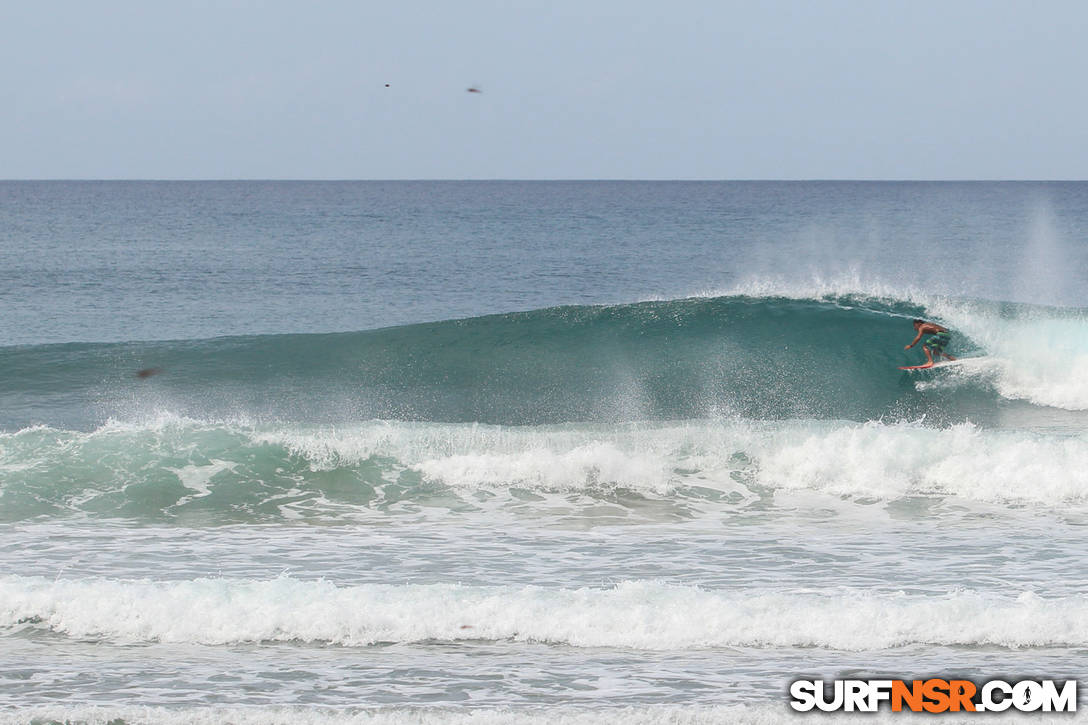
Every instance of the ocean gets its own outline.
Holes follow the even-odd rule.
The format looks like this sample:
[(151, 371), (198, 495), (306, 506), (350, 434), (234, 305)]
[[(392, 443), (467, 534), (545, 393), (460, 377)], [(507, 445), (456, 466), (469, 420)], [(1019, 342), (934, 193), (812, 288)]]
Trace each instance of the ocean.
[[(1088, 667), (1088, 182), (16, 182), (0, 183), (0, 723), (765, 723), (794, 720), (787, 689), (795, 679), (877, 678), (1078, 679)], [(915, 373), (897, 369), (925, 361), (910, 321), (918, 316), (949, 328), (960, 364)]]

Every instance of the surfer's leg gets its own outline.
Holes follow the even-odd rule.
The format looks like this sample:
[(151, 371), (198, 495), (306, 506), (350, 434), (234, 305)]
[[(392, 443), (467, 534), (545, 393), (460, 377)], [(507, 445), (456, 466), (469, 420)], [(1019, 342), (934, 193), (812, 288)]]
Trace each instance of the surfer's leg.
[(928, 346), (924, 345), (923, 344), (922, 348), (927, 358), (927, 366), (933, 366), (934, 362), (931, 351)]
[(936, 354), (937, 362), (942, 358), (956, 360), (945, 351), (951, 339), (951, 335), (946, 332), (941, 332), (935, 334), (927, 339), (923, 344), (923, 348), (928, 356), (932, 365), (934, 361), (931, 352)]

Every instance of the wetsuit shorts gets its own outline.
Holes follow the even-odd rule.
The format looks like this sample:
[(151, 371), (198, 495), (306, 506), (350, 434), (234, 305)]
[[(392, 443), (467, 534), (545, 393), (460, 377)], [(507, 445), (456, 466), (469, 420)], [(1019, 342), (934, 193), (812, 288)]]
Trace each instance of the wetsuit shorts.
[(926, 345), (934, 351), (939, 353), (943, 353), (945, 349), (951, 341), (951, 335), (947, 332), (938, 332), (928, 338), (925, 342)]

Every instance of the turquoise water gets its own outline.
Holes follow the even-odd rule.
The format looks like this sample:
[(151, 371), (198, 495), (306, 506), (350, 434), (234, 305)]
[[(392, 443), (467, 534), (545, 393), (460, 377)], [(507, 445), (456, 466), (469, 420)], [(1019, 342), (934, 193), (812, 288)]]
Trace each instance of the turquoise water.
[[(785, 689), (797, 677), (1077, 677), (1086, 665), (1088, 606), (1083, 574), (1088, 518), (1088, 183), (600, 182), (2, 182), (0, 194), (0, 598), (0, 721), (249, 722), (771, 722), (788, 718)], [(909, 374), (896, 368), (923, 361), (920, 349), (906, 351), (914, 316), (936, 320), (951, 329), (960, 365)]]

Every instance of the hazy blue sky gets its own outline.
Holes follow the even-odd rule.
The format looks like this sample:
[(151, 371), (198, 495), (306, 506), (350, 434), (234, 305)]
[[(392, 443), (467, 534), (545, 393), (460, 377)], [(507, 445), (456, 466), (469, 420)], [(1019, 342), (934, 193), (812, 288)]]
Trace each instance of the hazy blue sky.
[(699, 179), (793, 178), (1086, 178), (1088, 132), (1088, 2), (840, 0), (836, 1), (540, 0), (213, 2), (65, 2), (6, 2), (0, 14), (0, 178), (672, 178)]

